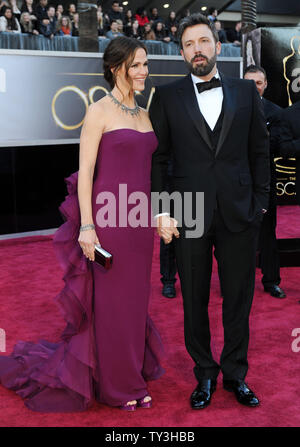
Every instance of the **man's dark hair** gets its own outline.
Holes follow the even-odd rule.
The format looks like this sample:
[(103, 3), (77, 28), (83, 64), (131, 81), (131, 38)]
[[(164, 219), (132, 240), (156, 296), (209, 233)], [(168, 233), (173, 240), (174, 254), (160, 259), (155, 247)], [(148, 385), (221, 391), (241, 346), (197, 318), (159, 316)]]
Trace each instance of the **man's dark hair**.
[(247, 73), (255, 73), (260, 72), (264, 74), (265, 79), (267, 79), (267, 77), (266, 72), (264, 68), (260, 66), (252, 64), (246, 68), (244, 72), (244, 77), (246, 74)]
[(198, 13), (195, 13), (182, 19), (180, 22), (178, 30), (178, 36), (181, 50), (182, 48), (183, 50), (182, 41), (182, 36), (185, 30), (190, 27), (201, 24), (207, 25), (211, 31), (213, 35), (214, 39), (216, 43), (219, 41), (219, 36), (217, 31), (215, 28), (214, 23), (210, 21), (207, 17), (202, 14)]

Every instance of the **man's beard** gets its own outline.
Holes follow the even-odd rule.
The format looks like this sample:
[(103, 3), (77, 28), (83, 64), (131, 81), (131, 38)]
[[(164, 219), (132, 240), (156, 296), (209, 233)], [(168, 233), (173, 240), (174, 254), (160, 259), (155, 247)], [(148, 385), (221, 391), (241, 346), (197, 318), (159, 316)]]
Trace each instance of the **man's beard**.
[[(215, 53), (209, 60), (206, 56), (199, 54), (195, 56), (194, 56), (190, 62), (185, 59), (186, 64), (188, 67), (190, 72), (196, 76), (203, 77), (203, 76), (207, 76), (213, 69), (216, 63), (217, 55), (215, 51)], [(194, 59), (198, 58), (202, 57), (206, 59), (207, 63), (205, 64), (198, 64), (194, 66), (193, 63)]]

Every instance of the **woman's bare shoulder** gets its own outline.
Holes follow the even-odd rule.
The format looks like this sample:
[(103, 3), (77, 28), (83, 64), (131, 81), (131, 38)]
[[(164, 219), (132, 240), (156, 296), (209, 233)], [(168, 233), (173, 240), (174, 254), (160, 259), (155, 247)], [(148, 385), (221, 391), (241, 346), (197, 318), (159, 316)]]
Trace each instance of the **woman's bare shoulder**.
[(86, 116), (85, 120), (88, 120), (87, 119), (91, 122), (93, 122), (102, 123), (102, 127), (105, 127), (108, 122), (109, 124), (110, 117), (113, 113), (113, 108), (112, 110), (111, 104), (108, 97), (106, 96), (99, 100), (89, 105)]
[(93, 103), (89, 106), (89, 108), (93, 114), (102, 113), (105, 111), (105, 112), (109, 112), (109, 111), (111, 108), (111, 102), (107, 96), (104, 96), (104, 97)]

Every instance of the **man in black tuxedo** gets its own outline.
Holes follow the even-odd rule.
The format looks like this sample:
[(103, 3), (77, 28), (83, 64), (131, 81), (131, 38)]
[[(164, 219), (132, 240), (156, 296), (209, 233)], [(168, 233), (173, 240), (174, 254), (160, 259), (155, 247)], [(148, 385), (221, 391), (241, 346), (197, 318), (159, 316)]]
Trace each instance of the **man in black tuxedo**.
[(277, 220), (276, 215), (277, 211), (276, 184), (276, 169), (274, 159), (276, 155), (278, 156), (281, 116), (282, 109), (277, 105), (263, 97), (267, 84), (267, 78), (265, 70), (261, 67), (255, 65), (251, 65), (246, 68), (244, 75), (245, 79), (253, 80), (256, 84), (257, 89), (263, 104), (266, 122), (270, 137), (270, 165), (271, 171), (270, 196), (268, 208), (268, 212), (264, 214), (260, 231), (259, 238), (260, 264), (263, 275), (262, 279), (262, 283), (266, 292), (270, 293), (271, 296), (278, 298), (285, 298), (286, 294), (279, 286), (281, 281), (280, 274), (280, 261), (276, 235), (276, 226)]
[[(181, 20), (179, 28), (179, 41), (181, 45), (181, 53), (191, 73), (179, 81), (156, 88), (150, 109), (150, 117), (159, 143), (152, 160), (152, 192), (161, 193), (164, 189), (168, 160), (172, 155), (173, 165), (173, 190), (181, 193), (183, 205), (196, 221), (199, 193), (204, 191), (204, 231), (200, 236), (181, 213), (172, 218), (161, 205), (157, 217), (157, 231), (166, 243), (175, 241), (176, 257), (184, 304), (184, 326), (186, 347), (195, 363), (194, 371), (198, 384), (191, 396), (191, 405), (194, 410), (204, 408), (210, 403), (212, 394), (216, 390), (217, 377), (221, 368), (223, 375), (223, 385), (226, 390), (233, 392), (240, 403), (250, 406), (258, 406), (258, 399), (245, 382), (248, 366), (247, 355), (249, 336), (249, 317), (254, 291), (257, 238), (261, 221), (268, 204), (270, 175), (268, 137), (261, 100), (253, 82), (228, 77), (218, 73), (215, 60), (222, 49), (214, 25), (202, 14), (193, 14)], [(212, 267), (212, 251), (214, 246), (216, 251), (223, 297), (224, 346), (219, 366), (211, 353), (208, 308)], [(184, 198), (187, 192), (193, 193), (192, 204)]]
[(279, 146), (279, 152), (282, 157), (296, 157), (296, 199), (298, 204), (300, 205), (300, 124), (300, 96), (299, 100), (289, 107), (283, 109), (281, 117), (280, 141)]

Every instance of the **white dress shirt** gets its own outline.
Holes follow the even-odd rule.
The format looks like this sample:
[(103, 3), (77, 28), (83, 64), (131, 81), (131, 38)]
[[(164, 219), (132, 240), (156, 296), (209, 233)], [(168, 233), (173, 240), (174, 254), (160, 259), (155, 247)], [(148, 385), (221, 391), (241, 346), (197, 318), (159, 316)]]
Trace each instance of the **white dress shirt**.
[[(215, 88), (199, 93), (197, 87), (195, 83), (206, 82), (192, 74), (191, 76), (194, 86), (195, 93), (200, 110), (209, 127), (213, 130), (217, 122), (222, 109), (223, 96), (223, 92), (222, 87)], [(218, 70), (215, 75), (215, 78), (219, 79), (220, 77)]]

